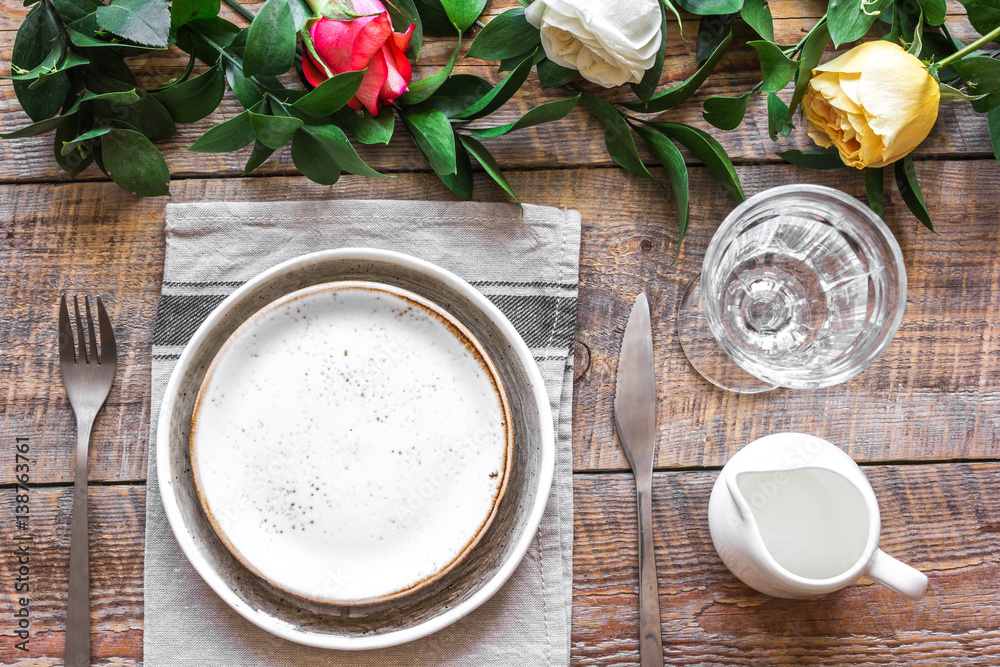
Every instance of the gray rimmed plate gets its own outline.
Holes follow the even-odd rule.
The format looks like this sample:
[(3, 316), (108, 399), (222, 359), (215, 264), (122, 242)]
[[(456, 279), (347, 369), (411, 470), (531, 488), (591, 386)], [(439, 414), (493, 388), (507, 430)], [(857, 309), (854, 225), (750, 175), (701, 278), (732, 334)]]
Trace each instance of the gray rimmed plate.
[[(549, 405), (543, 382), (528, 349), (507, 319), (483, 296), (459, 277), (434, 265), (400, 253), (366, 249), (343, 249), (315, 253), (290, 260), (261, 274), (234, 292), (206, 319), (186, 347), (167, 386), (159, 424), (157, 461), (161, 493), (168, 520), (185, 554), (202, 577), (231, 607), (256, 625), (292, 641), (326, 648), (355, 649), (384, 647), (409, 641), (443, 628), (481, 605), (508, 579), (524, 555), (540, 521), (551, 484), (554, 464), (554, 439)], [(195, 399), (209, 366), (230, 336), (249, 318), (273, 301), (300, 289), (333, 281), (365, 281), (382, 283), (404, 289), (430, 300), (460, 321), (481, 344), (505, 386), (510, 409), (513, 444), (507, 487), (489, 527), (464, 559), (434, 582), (398, 599), (368, 605), (339, 605), (294, 598), (249, 571), (220, 540), (199, 503), (191, 468), (189, 441)]]

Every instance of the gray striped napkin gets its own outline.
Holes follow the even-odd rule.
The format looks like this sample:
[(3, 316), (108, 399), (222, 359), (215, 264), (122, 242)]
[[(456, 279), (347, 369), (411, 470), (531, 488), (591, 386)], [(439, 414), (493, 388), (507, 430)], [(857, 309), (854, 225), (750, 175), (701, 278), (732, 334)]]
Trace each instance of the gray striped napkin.
[[(145, 543), (144, 664), (148, 667), (208, 665), (280, 667), (432, 665), (499, 666), (565, 665), (569, 663), (572, 579), (572, 469), (571, 464), (572, 338), (575, 329), (581, 218), (577, 212), (525, 205), (523, 217), (516, 205), (484, 203), (364, 201), (168, 204), (163, 288), (154, 331), (151, 422)], [(472, 283), (505, 313), (531, 348), (549, 392), (557, 438), (556, 476), (539, 532), (523, 562), (505, 586), (487, 603), (455, 624), (428, 637), (390, 649), (362, 652), (339, 652), (296, 645), (259, 629), (230, 609), (197, 575), (180, 549), (168, 525), (158, 491), (155, 445), (159, 408), (170, 373), (186, 342), (211, 310), (245, 281), (277, 263), (315, 250), (341, 247), (373, 247), (405, 252), (445, 267)]]

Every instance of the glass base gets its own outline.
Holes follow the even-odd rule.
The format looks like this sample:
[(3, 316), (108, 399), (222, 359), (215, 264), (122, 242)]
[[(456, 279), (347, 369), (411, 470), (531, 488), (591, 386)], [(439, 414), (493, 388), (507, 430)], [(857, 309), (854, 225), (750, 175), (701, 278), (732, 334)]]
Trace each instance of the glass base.
[(735, 363), (716, 342), (702, 310), (700, 276), (688, 286), (678, 307), (677, 316), (677, 327), (679, 340), (683, 350), (692, 366), (707, 380), (716, 386), (729, 391), (749, 394), (766, 392), (777, 387), (748, 373)]

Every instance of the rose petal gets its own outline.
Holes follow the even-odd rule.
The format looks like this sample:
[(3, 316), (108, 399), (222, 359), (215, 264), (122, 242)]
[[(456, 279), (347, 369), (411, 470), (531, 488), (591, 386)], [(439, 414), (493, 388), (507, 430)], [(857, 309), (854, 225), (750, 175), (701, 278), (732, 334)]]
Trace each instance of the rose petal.
[(854, 103), (841, 87), (841, 79), (846, 76), (830, 72), (825, 72), (813, 76), (809, 83), (810, 88), (821, 94), (833, 107), (853, 113), (862, 113), (861, 107)]
[(880, 40), (864, 43), (833, 59), (815, 68), (813, 72), (861, 73), (871, 59), (877, 60), (892, 51), (899, 51), (902, 47), (887, 41)]
[(385, 102), (390, 104), (396, 101), (399, 97), (407, 88), (408, 82), (394, 66), (389, 44), (388, 42), (382, 49), (382, 56), (387, 64), (387, 74), (386, 79), (380, 90), (380, 98)]
[(359, 30), (354, 42), (350, 60), (352, 70), (361, 70), (368, 66), (370, 59), (379, 52), (382, 46), (392, 34), (391, 23), (387, 12), (371, 19), (371, 20)]
[(379, 94), (388, 77), (388, 67), (380, 50), (367, 63), (367, 69), (361, 84), (355, 96), (373, 116), (378, 115), (379, 101)]
[(310, 30), (310, 34), (316, 53), (334, 73), (339, 73), (353, 69), (362, 69), (351, 67), (351, 55), (358, 32), (373, 19), (367, 18), (346, 22), (322, 18), (313, 24)]
[(308, 82), (313, 86), (318, 86), (328, 78), (320, 66), (315, 62), (311, 54), (306, 51), (302, 60), (303, 73)]
[(415, 24), (411, 24), (404, 33), (393, 32), (392, 37), (396, 47), (404, 53), (409, 50), (411, 41), (412, 34), (415, 28)]
[(924, 67), (920, 60), (899, 48), (884, 54), (863, 72), (859, 84), (859, 96), (872, 130), (880, 135), (891, 156), (901, 157), (911, 151), (926, 138), (936, 121), (940, 96), (939, 87)]
[(407, 86), (412, 81), (412, 69), (411, 64), (407, 58), (405, 52), (397, 46), (394, 41), (388, 41), (384, 47), (387, 51), (386, 58), (390, 68), (395, 70), (404, 81)]

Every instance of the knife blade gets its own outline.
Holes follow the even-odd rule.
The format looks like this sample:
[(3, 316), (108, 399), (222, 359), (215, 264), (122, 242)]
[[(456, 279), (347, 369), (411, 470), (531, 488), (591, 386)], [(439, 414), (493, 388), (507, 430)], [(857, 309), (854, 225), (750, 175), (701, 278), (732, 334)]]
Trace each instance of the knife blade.
[(651, 491), (652, 471), (655, 448), (655, 376), (650, 311), (646, 294), (640, 293), (636, 298), (627, 323), (619, 356), (614, 403), (614, 419), (619, 438), (633, 471), (636, 481), (639, 536), (639, 604), (640, 660), (641, 667), (663, 667), (663, 657), (660, 612), (652, 527)]

